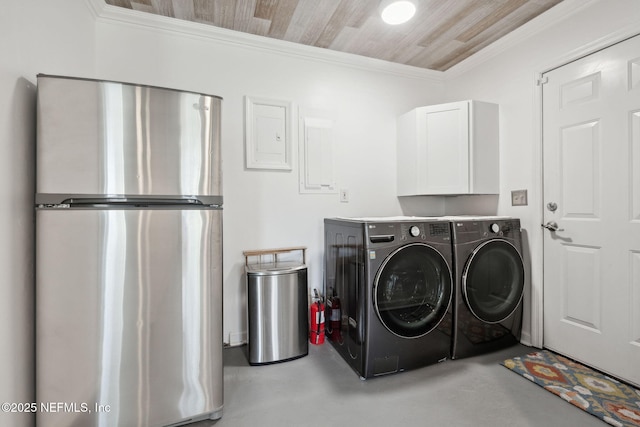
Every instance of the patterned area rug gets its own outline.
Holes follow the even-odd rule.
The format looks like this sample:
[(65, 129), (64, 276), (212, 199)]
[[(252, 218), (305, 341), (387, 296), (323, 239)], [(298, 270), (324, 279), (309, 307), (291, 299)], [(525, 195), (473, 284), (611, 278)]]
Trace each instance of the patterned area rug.
[(583, 410), (601, 419), (611, 425), (621, 427), (640, 427), (640, 390), (634, 388), (564, 357), (545, 350), (506, 360), (501, 364)]

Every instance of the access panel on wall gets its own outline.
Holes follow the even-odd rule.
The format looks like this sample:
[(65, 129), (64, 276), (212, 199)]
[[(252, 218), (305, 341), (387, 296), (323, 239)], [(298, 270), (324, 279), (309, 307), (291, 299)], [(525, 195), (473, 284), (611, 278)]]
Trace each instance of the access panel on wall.
[(332, 194), (338, 193), (335, 181), (334, 148), (334, 123), (332, 119), (307, 116), (305, 111), (301, 110), (299, 121), (299, 193)]

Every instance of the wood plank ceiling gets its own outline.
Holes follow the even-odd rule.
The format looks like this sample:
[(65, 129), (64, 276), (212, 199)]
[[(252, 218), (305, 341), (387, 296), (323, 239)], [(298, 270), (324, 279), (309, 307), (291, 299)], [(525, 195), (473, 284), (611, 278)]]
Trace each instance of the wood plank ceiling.
[(412, 20), (404, 24), (393, 26), (383, 23), (378, 12), (380, 0), (104, 0), (111, 5), (211, 25), (237, 31), (409, 65), (434, 70), (445, 71), (562, 1), (558, 0), (416, 0), (417, 12)]

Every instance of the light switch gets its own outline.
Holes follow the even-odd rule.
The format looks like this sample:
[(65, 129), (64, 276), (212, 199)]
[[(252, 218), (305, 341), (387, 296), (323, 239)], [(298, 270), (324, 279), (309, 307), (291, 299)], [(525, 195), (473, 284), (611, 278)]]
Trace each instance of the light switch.
[(517, 190), (511, 191), (512, 206), (524, 206), (528, 205), (527, 196), (527, 190), (525, 189), (523, 190)]

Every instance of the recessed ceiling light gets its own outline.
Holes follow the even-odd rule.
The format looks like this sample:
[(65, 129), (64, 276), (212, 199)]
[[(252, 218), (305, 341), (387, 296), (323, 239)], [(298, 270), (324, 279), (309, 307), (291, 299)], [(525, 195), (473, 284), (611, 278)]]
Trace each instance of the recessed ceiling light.
[(412, 1), (404, 0), (386, 0), (381, 3), (380, 8), (381, 17), (385, 23), (392, 25), (396, 25), (404, 23), (411, 19), (414, 15), (416, 11), (416, 7)]

